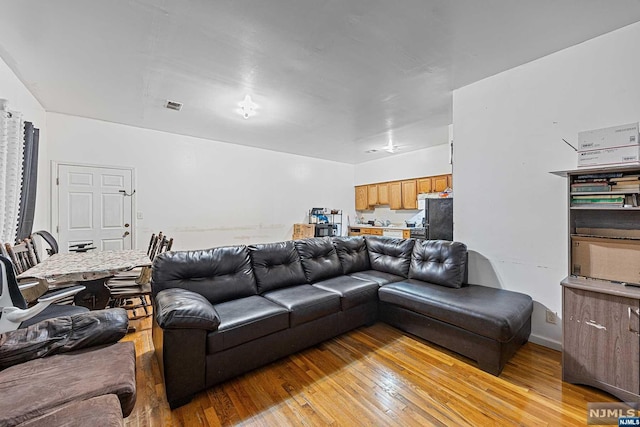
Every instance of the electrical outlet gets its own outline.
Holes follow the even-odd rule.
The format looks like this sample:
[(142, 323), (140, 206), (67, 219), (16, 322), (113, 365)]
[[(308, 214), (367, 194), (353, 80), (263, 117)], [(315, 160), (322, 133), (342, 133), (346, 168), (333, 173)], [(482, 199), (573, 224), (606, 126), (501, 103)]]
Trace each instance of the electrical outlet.
[(546, 322), (549, 323), (553, 324), (557, 324), (557, 313), (553, 312), (549, 310), (546, 310)]

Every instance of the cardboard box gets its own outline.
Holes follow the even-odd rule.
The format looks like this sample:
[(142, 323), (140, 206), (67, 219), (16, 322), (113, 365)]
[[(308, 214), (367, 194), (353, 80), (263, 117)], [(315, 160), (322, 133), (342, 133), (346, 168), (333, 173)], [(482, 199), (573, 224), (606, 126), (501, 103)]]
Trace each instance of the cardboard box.
[(572, 236), (571, 263), (571, 272), (575, 275), (618, 282), (640, 284), (640, 240), (603, 238)]
[(315, 224), (293, 224), (293, 240), (314, 237), (315, 233)]
[(603, 237), (632, 238), (636, 238), (640, 239), (640, 230), (615, 229), (611, 228), (602, 228), (580, 227), (576, 227), (576, 234)]
[(640, 165), (640, 145), (631, 145), (629, 146), (578, 152), (578, 167), (606, 166), (625, 165)]
[(578, 133), (578, 151), (586, 151), (607, 148), (619, 147), (639, 144), (638, 137), (638, 122), (629, 124), (593, 130), (581, 132)]

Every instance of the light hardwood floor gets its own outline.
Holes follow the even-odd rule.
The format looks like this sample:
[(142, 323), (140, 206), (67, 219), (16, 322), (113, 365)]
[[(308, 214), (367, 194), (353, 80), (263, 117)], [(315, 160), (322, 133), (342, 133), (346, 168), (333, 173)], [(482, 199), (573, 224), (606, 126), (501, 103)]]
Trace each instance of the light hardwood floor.
[(166, 402), (161, 375), (153, 351), (149, 318), (137, 322), (138, 332), (127, 335), (124, 339), (135, 343), (137, 355), (137, 379), (138, 395), (135, 410), (126, 420), (126, 426), (209, 426), (232, 425), (281, 426), (293, 425), (380, 426), (471, 425), (475, 426), (508, 425), (557, 426), (586, 424), (587, 402), (617, 401), (607, 394), (591, 388), (561, 382), (560, 353), (532, 343), (523, 346), (505, 368), (499, 378), (479, 370), (467, 359), (404, 333), (383, 323), (361, 328), (286, 358), (200, 393), (188, 404), (171, 412)]

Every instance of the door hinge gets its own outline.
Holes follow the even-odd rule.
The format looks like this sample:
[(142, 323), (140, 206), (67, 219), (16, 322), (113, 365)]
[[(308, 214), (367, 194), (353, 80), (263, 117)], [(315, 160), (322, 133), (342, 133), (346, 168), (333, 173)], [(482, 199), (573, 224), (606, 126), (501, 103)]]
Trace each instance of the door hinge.
[(56, 233), (59, 233), (59, 225), (57, 225), (56, 228)]
[(56, 185), (60, 186), (59, 185), (59, 177), (56, 177)]

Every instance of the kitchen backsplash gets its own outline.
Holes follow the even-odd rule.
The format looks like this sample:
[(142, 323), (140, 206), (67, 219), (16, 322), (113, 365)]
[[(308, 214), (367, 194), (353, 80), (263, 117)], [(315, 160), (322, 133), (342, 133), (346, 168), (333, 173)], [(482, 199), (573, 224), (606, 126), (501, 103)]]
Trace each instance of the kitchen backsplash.
[[(394, 225), (404, 226), (406, 221), (415, 222), (417, 226), (420, 226), (424, 214), (424, 210), (392, 210), (386, 206), (377, 206), (373, 211), (361, 212), (358, 218), (364, 218), (364, 222), (375, 220), (383, 221), (388, 219)], [(356, 214), (352, 212), (349, 216), (351, 226), (357, 225)]]

